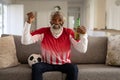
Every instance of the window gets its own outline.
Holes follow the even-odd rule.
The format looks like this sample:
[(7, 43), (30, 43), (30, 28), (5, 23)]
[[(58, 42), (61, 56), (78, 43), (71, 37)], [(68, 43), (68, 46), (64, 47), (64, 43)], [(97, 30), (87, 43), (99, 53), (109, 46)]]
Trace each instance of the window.
[(68, 14), (69, 18), (68, 16), (68, 22), (69, 28), (73, 29), (75, 27), (75, 23), (78, 17), (79, 19), (80, 17), (80, 8), (78, 7), (71, 7), (69, 8), (68, 9)]
[(74, 21), (74, 16), (69, 16), (69, 28), (73, 29), (74, 27), (75, 19)]
[(2, 4), (0, 4), (0, 34), (2, 34), (2, 27), (3, 23), (2, 25), (3, 21), (2, 23), (3, 19), (2, 17), (4, 17), (2, 15), (3, 13), (2, 10), (3, 12), (2, 8)]
[(4, 33), (5, 29), (4, 29), (6, 25), (7, 21), (7, 6), (2, 4), (1, 2), (0, 4), (0, 35)]

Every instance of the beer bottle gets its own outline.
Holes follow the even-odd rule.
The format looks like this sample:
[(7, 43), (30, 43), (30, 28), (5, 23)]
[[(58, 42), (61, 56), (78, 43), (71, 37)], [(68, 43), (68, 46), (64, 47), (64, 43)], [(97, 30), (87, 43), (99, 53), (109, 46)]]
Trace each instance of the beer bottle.
[(77, 18), (75, 22), (74, 28), (75, 34), (75, 40), (79, 40), (80, 35), (77, 31), (77, 28), (80, 27), (80, 18)]

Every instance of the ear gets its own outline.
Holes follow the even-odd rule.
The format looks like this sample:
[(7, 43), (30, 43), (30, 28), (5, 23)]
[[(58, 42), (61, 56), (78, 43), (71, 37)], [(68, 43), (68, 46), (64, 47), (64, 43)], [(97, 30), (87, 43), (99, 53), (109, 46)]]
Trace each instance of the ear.
[(50, 24), (53, 25), (53, 23), (54, 22), (50, 21)]
[(63, 26), (64, 22), (63, 21), (59, 24), (62, 26)]

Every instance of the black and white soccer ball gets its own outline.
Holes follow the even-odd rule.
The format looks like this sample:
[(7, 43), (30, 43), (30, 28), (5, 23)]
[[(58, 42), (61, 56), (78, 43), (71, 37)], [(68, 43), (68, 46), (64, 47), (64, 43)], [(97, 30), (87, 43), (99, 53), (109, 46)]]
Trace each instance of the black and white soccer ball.
[(42, 61), (41, 56), (40, 54), (31, 54), (28, 58), (28, 63), (30, 67), (34, 64), (37, 63), (41, 62)]

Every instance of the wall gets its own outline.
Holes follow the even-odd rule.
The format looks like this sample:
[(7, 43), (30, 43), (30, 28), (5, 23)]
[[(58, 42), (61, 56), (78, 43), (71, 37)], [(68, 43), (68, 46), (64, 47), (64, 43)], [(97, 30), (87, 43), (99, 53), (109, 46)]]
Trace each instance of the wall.
[(94, 28), (101, 29), (105, 29), (105, 14), (106, 10), (105, 12), (106, 6), (105, 7), (106, 3), (105, 5), (106, 1), (104, 0), (86, 0), (84, 3), (84, 11), (85, 9), (84, 13), (85, 17), (84, 22), (86, 23), (84, 23), (88, 28), (89, 30), (93, 30)]
[(0, 0), (0, 2), (7, 4), (9, 4), (13, 3), (14, 0)]
[[(68, 3), (68, 12), (69, 20), (68, 18), (69, 22), (68, 21), (69, 25), (68, 23), (69, 27), (69, 28), (74, 29), (72, 28), (76, 25), (74, 25), (76, 20), (78, 17), (79, 14), (80, 16), (80, 25), (84, 25), (83, 22), (84, 24), (83, 19), (84, 19), (83, 6), (82, 1), (78, 2), (80, 1), (76, 2), (73, 1), (69, 2)], [(70, 17), (71, 16), (74, 16), (73, 18), (71, 17), (71, 20)], [(74, 21), (73, 22), (73, 20), (74, 20)]]
[[(105, 19), (105, 15), (106, 11), (105, 10), (106, 0), (83, 0), (83, 2), (81, 3), (72, 3), (74, 2), (68, 3), (67, 0), (63, 1), (65, 0), (59, 1), (61, 0), (57, 1), (55, 0), (51, 1), (47, 0), (46, 1), (42, 0), (38, 1), (40, 0), (3, 0), (8, 3), (23, 4), (24, 6), (24, 16), (26, 19), (26, 13), (31, 11), (36, 12), (40, 13), (39, 14), (38, 17), (40, 14), (44, 16), (42, 12), (47, 12), (49, 14), (52, 10), (53, 7), (57, 5), (60, 5), (62, 7), (63, 11), (64, 14), (66, 18), (65, 25), (66, 26), (67, 26), (67, 22), (68, 16), (67, 18), (68, 14), (67, 16), (68, 11), (68, 7), (77, 7), (79, 6), (81, 10), (80, 9), (81, 17), (80, 15), (81, 19), (81, 24), (87, 27), (92, 30), (95, 28), (100, 29), (105, 29), (106, 23)], [(34, 27), (32, 27), (33, 29), (38, 28), (40, 27), (38, 26), (43, 26), (38, 22), (33, 24)], [(47, 26), (49, 21), (50, 20), (47, 20)], [(35, 25), (36, 23), (37, 24), (36, 26), (38, 27), (35, 27)], [(41, 22), (41, 21), (39, 18), (38, 20)], [(47, 14), (47, 18), (49, 18), (48, 16)], [(46, 19), (45, 17), (44, 19)]]
[(106, 0), (94, 0), (94, 2), (95, 8), (94, 6), (95, 10), (95, 13), (94, 11), (95, 17), (95, 21), (94, 28), (101, 29), (105, 29), (106, 21), (105, 20), (106, 6)]
[(106, 21), (107, 25), (106, 23), (107, 29), (111, 29), (120, 30), (120, 0), (106, 0), (107, 4), (106, 7), (106, 11), (107, 11), (106, 13), (107, 17)]
[(84, 24), (87, 28), (89, 30), (93, 30), (94, 26), (93, 28), (94, 24), (94, 4), (93, 0), (85, 0), (83, 4), (84, 14)]
[[(31, 1), (26, 0), (22, 1), (24, 0), (16, 0), (15, 3), (16, 4), (23, 4), (24, 6), (24, 14), (26, 19), (26, 14), (31, 11), (36, 12), (40, 14), (40, 11), (43, 16), (46, 16), (46, 14), (43, 15), (43, 11), (44, 12), (50, 13), (53, 9), (53, 7), (57, 5), (61, 6), (62, 10), (63, 13), (66, 18), (67, 18), (67, 1), (41, 1), (37, 0), (35, 1), (29, 0)], [(67, 20), (66, 20), (64, 25), (67, 26)], [(39, 25), (39, 22), (37, 22), (37, 25)], [(35, 27), (37, 28), (41, 27), (39, 26)], [(48, 13), (47, 17), (49, 15)], [(43, 21), (42, 19), (41, 22)]]

